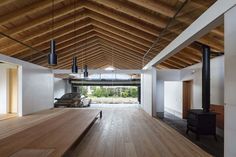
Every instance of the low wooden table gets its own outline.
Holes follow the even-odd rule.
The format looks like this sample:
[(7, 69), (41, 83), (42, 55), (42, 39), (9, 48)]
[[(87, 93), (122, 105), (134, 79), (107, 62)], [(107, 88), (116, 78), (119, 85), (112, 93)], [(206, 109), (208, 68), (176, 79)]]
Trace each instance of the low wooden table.
[(61, 109), (67, 111), (55, 117), (45, 121), (37, 125), (32, 127), (0, 140), (0, 156), (3, 157), (58, 157), (62, 156), (75, 144), (78, 139), (82, 138), (98, 117), (98, 116), (102, 117), (102, 111), (94, 109)]

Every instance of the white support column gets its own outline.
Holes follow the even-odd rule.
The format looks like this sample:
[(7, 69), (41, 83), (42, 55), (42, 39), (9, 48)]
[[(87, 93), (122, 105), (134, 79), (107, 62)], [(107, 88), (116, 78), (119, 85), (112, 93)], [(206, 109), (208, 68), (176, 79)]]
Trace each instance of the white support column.
[(9, 76), (8, 69), (3, 67), (0, 67), (0, 114), (7, 114), (9, 109)]
[(141, 106), (144, 110), (145, 111), (152, 116), (156, 117), (156, 112), (157, 94), (157, 72), (156, 68), (153, 67), (149, 69), (144, 71), (143, 72), (141, 75)]
[(236, 13), (236, 7), (235, 7), (231, 9), (225, 14), (225, 23), (224, 27), (225, 31), (225, 95), (224, 99), (225, 103), (225, 127), (224, 134), (225, 132), (224, 151), (224, 156), (227, 157), (235, 157), (236, 155), (236, 102), (236, 95), (235, 97), (236, 89), (236, 19), (235, 21)]
[(157, 80), (157, 87), (156, 91), (157, 89), (156, 97), (157, 101), (156, 106), (156, 112), (158, 117), (160, 118), (164, 118), (164, 81), (162, 80)]

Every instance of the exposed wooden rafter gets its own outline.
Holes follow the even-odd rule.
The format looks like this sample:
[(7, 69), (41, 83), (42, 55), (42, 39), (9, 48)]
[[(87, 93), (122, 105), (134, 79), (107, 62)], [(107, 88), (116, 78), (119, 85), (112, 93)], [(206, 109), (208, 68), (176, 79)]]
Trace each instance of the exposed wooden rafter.
[[(78, 0), (74, 1), (66, 0), (54, 0), (54, 29), (53, 34), (56, 43), (59, 65), (53, 68), (70, 68), (72, 57), (77, 55), (79, 66), (86, 64), (93, 68), (103, 67), (112, 63), (116, 68), (135, 69), (141, 69), (143, 65), (143, 56), (166, 26), (168, 22), (175, 14), (178, 7), (186, 0), (172, 0), (168, 1), (154, 0), (90, 0), (86, 1)], [(13, 0), (2, 0), (0, 3), (0, 31), (17, 40), (39, 51), (33, 51), (26, 46), (16, 42), (3, 36), (0, 36), (0, 53), (47, 67), (47, 57), (50, 47), (49, 43), (52, 38), (52, 0), (19, 1)], [(214, 0), (205, 1), (203, 0), (191, 0), (186, 5), (160, 39), (160, 40), (145, 58), (144, 62), (146, 63), (151, 60), (166, 46), (174, 39), (198, 17), (211, 5), (216, 1)], [(165, 60), (156, 67), (161, 68), (171, 68), (178, 69), (183, 68), (201, 61), (201, 48), (193, 43), (175, 55)], [(222, 25), (198, 40), (198, 42), (209, 45), (216, 52), (223, 52), (224, 47), (223, 40), (224, 34)]]

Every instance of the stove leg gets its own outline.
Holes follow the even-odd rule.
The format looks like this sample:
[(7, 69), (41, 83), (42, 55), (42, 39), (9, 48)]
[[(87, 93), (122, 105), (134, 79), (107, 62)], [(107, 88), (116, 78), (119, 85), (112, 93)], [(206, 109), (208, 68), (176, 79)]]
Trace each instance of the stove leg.
[(199, 134), (196, 134), (196, 140), (199, 141), (200, 139)]
[(217, 137), (215, 133), (214, 137), (216, 142), (217, 142)]
[(100, 111), (100, 120), (102, 117), (102, 111)]
[(187, 127), (186, 134), (188, 134), (189, 130)]

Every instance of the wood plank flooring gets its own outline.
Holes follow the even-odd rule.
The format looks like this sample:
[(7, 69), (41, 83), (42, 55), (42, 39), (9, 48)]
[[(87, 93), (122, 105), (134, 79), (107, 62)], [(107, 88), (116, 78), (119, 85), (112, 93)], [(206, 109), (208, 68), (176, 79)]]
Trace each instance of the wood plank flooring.
[(0, 114), (0, 121), (5, 120), (16, 117), (18, 115), (16, 114)]
[(45, 121), (61, 114), (67, 111), (68, 110), (54, 109), (49, 109), (51, 110), (46, 110), (30, 115), (29, 115), (22, 117), (16, 117), (6, 120), (0, 121), (0, 139), (2, 139), (19, 132), (29, 128)]
[(212, 155), (210, 155), (194, 144), (164, 123), (149, 116), (143, 111), (139, 109), (103, 109), (103, 118), (95, 123), (88, 133), (77, 147), (72, 155), (74, 157), (208, 157)]
[[(88, 133), (82, 140), (70, 156), (75, 157), (210, 157), (210, 155), (184, 137), (164, 123), (147, 115), (145, 112), (137, 108), (116, 108), (114, 109), (103, 109), (103, 118), (97, 120)], [(35, 127), (68, 111), (67, 110), (53, 109), (24, 117), (18, 118), (14, 118), (0, 122), (0, 138), (5, 138), (16, 134), (23, 131), (24, 132), (30, 128)], [(37, 142), (31, 142), (30, 145), (39, 148), (35, 150), (28, 146), (19, 153), (25, 153), (29, 151), (40, 154), (49, 152), (54, 150), (45, 150), (39, 151), (42, 147), (43, 143), (47, 142), (48, 137), (46, 136)], [(36, 129), (35, 133), (44, 130), (44, 126), (40, 129)], [(61, 139), (55, 137), (59, 144)], [(20, 135), (15, 140), (22, 138)], [(64, 134), (70, 134), (70, 131), (69, 131)], [(59, 136), (63, 137), (64, 133)], [(0, 150), (3, 148), (1, 144)], [(71, 130), (73, 130), (72, 126)]]
[(60, 109), (65, 112), (29, 128), (19, 132), (7, 137), (0, 140), (0, 157), (8, 157), (10, 156), (19, 157), (23, 156), (26, 157), (42, 156), (47, 157), (57, 157), (61, 156), (69, 150), (69, 149), (77, 140), (84, 132), (100, 113), (100, 110), (90, 109)]

